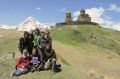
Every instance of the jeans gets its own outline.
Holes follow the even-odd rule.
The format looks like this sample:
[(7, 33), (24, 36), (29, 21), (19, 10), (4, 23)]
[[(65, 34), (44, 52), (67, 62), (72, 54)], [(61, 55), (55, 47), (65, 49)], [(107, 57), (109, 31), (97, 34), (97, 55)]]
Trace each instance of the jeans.
[(49, 60), (45, 63), (44, 68), (47, 69), (51, 68), (52, 71), (55, 72), (56, 60), (54, 57), (53, 60), (52, 58), (49, 62)]
[(28, 69), (27, 68), (23, 69), (17, 67), (15, 73), (16, 77), (17, 76), (28, 73)]

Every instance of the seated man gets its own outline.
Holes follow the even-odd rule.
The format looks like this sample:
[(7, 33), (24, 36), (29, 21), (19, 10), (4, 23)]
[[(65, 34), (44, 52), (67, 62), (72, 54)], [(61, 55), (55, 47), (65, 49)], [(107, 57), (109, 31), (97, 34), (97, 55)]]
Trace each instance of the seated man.
[(32, 53), (33, 54), (29, 57), (31, 58), (31, 63), (32, 67), (31, 72), (33, 72), (37, 70), (40, 71), (41, 70), (43, 65), (42, 64), (41, 60), (40, 59), (41, 57), (36, 48), (33, 48)]
[(47, 69), (48, 69), (52, 68), (52, 72), (55, 73), (56, 60), (56, 56), (55, 51), (51, 48), (49, 43), (46, 43), (45, 48), (43, 55), (44, 68)]
[(30, 67), (29, 63), (30, 65), (30, 60), (28, 51), (26, 50), (28, 49), (24, 49), (23, 51), (23, 55), (19, 57), (18, 62), (17, 60), (16, 71), (11, 74), (11, 76), (19, 76), (23, 74), (28, 73), (30, 68), (28, 67)]

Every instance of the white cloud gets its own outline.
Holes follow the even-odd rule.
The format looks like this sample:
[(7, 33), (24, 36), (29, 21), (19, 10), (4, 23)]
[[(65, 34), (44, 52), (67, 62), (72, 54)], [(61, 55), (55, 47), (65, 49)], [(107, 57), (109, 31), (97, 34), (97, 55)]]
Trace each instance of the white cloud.
[[(93, 22), (94, 22), (98, 23), (103, 26), (107, 28), (110, 28), (113, 23), (114, 23), (109, 16), (104, 15), (105, 11), (106, 10), (102, 7), (100, 7), (98, 8), (95, 7), (93, 8), (86, 9), (86, 13), (90, 15), (92, 23)], [(80, 15), (80, 11), (77, 11), (73, 13), (73, 17), (74, 16), (73, 20), (77, 20), (77, 16)]]
[(107, 10), (111, 11), (120, 12), (120, 6), (119, 6), (116, 4), (110, 4)]
[(94, 8), (86, 9), (86, 13), (88, 13), (91, 17), (92, 22), (96, 22), (100, 24), (102, 26), (108, 28), (110, 28), (120, 31), (120, 21), (119, 23), (112, 20), (112, 18), (104, 14), (106, 13), (104, 12), (108, 11), (104, 9), (106, 8), (101, 7), (99, 8)]
[(74, 21), (77, 20), (78, 15), (80, 15), (80, 11), (77, 11), (73, 13), (74, 18), (73, 19)]
[[(103, 10), (105, 9), (101, 7), (99, 8), (94, 8), (86, 9), (86, 13), (90, 15), (92, 22), (94, 22), (101, 23), (102, 19), (101, 21), (101, 16), (102, 16), (105, 10)], [(74, 19), (72, 20), (77, 20), (77, 16), (80, 15), (80, 11), (77, 11), (73, 13)]]
[(41, 7), (37, 7), (36, 10), (41, 10), (42, 8)]
[(118, 23), (113, 25), (112, 28), (113, 29), (120, 31), (120, 22)]
[(91, 20), (92, 22), (103, 23), (103, 18), (102, 17), (105, 11), (103, 7), (98, 7), (100, 8), (94, 8), (86, 9), (86, 13), (89, 14), (92, 19)]

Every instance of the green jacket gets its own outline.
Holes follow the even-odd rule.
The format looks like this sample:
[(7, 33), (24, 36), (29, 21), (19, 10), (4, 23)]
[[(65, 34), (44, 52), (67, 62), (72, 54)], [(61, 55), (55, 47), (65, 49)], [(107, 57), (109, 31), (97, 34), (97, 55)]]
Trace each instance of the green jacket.
[(34, 37), (33, 42), (34, 46), (38, 46), (39, 45), (40, 37), (39, 35), (34, 35)]

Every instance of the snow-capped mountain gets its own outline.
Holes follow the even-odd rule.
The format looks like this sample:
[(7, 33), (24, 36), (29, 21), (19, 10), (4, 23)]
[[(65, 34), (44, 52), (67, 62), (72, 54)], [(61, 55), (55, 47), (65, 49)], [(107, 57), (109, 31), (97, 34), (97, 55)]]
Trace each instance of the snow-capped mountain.
[(50, 26), (43, 23), (41, 23), (34, 18), (32, 17), (28, 17), (26, 20), (19, 24), (17, 30), (20, 31), (28, 31), (33, 30), (37, 28), (42, 29), (50, 29)]
[(12, 26), (4, 25), (0, 25), (0, 28), (4, 29), (8, 29), (15, 30), (16, 28), (16, 26)]
[(6, 25), (0, 25), (0, 28), (6, 29), (10, 29), (10, 26)]
[(21, 31), (26, 31), (35, 30), (36, 28), (41, 29), (50, 29), (51, 27), (50, 28), (51, 24), (49, 24), (41, 23), (34, 18), (32, 17), (28, 17), (27, 19), (18, 25), (14, 26), (2, 25), (0, 25), (0, 28), (5, 29), (9, 29)]

